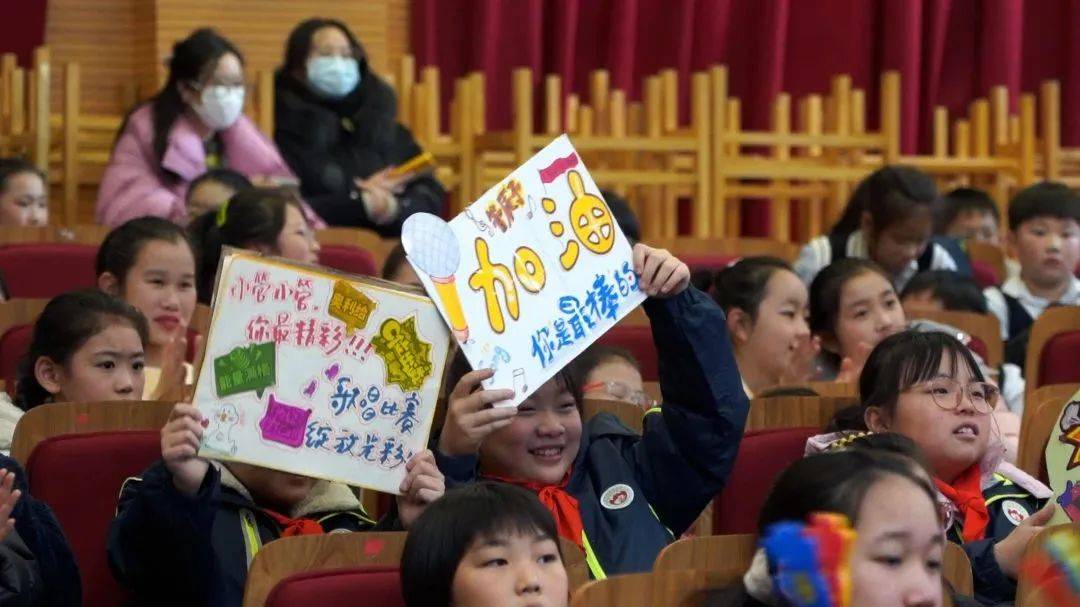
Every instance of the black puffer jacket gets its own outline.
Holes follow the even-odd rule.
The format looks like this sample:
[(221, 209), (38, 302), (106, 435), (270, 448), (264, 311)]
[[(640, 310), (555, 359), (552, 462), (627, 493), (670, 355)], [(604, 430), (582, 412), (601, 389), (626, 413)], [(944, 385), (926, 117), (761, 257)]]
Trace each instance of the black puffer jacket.
[(300, 179), (302, 195), (328, 224), (370, 228), (389, 236), (399, 236), (402, 222), (413, 213), (422, 211), (440, 214), (446, 190), (433, 176), (426, 175), (413, 179), (398, 196), (401, 211), (393, 221), (378, 226), (369, 218), (354, 185), (354, 178), (365, 178), (389, 166), (401, 164), (420, 153), (421, 149), (407, 129), (396, 121), (396, 97), (391, 88), (368, 69), (366, 60), (360, 60), (361, 81), (353, 91), (340, 100), (325, 99), (312, 92), (305, 82), (287, 71), (279, 70), (275, 79), (275, 141), (284, 158)]

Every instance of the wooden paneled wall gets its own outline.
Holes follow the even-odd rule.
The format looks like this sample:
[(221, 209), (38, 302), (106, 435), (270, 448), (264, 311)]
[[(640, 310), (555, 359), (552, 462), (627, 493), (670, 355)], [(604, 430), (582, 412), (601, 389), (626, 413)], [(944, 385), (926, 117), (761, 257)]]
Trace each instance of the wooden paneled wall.
[[(133, 102), (152, 94), (164, 79), (164, 63), (174, 43), (198, 27), (212, 26), (236, 43), (244, 54), (249, 70), (273, 69), (281, 62), (287, 35), (297, 23), (310, 16), (330, 16), (344, 20), (365, 46), (372, 66), (380, 73), (396, 66), (401, 56), (409, 51), (411, 0), (49, 0), (46, 27), (46, 43), (51, 49), (53, 62), (78, 61), (82, 71), (81, 106), (84, 113), (119, 115)], [(54, 110), (60, 110), (62, 96), (53, 95)], [(59, 90), (60, 69), (54, 69), (55, 90)]]

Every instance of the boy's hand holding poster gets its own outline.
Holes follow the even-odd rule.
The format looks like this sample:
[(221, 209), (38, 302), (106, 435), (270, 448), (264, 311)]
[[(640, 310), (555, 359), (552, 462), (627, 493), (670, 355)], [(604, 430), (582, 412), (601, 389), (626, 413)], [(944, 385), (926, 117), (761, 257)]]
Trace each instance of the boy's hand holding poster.
[(1054, 525), (1063, 523), (1080, 521), (1080, 390), (1063, 405), (1057, 424), (1052, 428), (1045, 452), (1045, 457), (1050, 484), (1059, 508), (1055, 510), (1055, 514), (1050, 524)]
[(208, 420), (198, 455), (219, 460), (237, 461), (397, 494), (409, 458), (426, 447), (449, 344), (449, 335), (430, 299), (376, 281), (323, 271), (234, 250), (226, 255), (219, 270), (212, 319), (193, 401)]
[(516, 406), (577, 355), (645, 299), (633, 268), (631, 247), (567, 136), (560, 136), (448, 223), (431, 214), (415, 214), (405, 221), (401, 238), (409, 259), (474, 369), (493, 368), (496, 375), (485, 383), (488, 387), (513, 388), (515, 396), (499, 405)]

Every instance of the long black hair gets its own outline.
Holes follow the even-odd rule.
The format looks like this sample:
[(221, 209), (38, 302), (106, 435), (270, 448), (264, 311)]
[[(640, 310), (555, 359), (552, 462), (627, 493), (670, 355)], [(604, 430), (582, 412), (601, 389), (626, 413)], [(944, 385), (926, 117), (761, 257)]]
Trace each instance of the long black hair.
[(451, 605), (451, 589), (455, 573), (464, 555), (474, 543), (506, 534), (520, 534), (547, 538), (558, 544), (558, 535), (552, 515), (539, 501), (534, 493), (507, 483), (482, 481), (451, 490), (428, 507), (413, 524), (406, 539), (400, 570), (402, 590), (407, 607), (442, 607)]
[(916, 168), (900, 165), (888, 165), (876, 171), (867, 177), (857, 186), (840, 218), (829, 232), (834, 235), (848, 235), (860, 228), (863, 212), (869, 213), (875, 232), (879, 232), (891, 225), (909, 217), (921, 207), (926, 207), (933, 215), (940, 197), (936, 185), (930, 176)]
[(20, 365), (15, 392), (14, 404), (25, 411), (47, 402), (51, 395), (37, 380), (34, 370), (37, 359), (47, 357), (59, 365), (67, 365), (73, 356), (89, 339), (117, 321), (128, 324), (137, 331), (144, 347), (148, 340), (148, 329), (146, 320), (134, 307), (97, 289), (89, 289), (65, 293), (53, 298), (45, 307), (33, 328), (31, 343)]
[(792, 272), (791, 266), (781, 259), (767, 256), (757, 256), (744, 258), (715, 273), (712, 282), (712, 294), (714, 299), (726, 314), (733, 308), (738, 308), (747, 314), (751, 319), (756, 320), (759, 307), (766, 294), (766, 288), (770, 279), (778, 270)]
[(358, 40), (352, 33), (344, 22), (337, 19), (329, 18), (314, 17), (306, 20), (297, 25), (290, 34), (286, 43), (283, 67), (285, 71), (295, 74), (300, 74), (302, 79), (306, 79), (306, 62), (311, 49), (312, 40), (316, 32), (325, 27), (334, 27), (340, 30), (347, 39), (352, 51), (353, 57), (357, 60), (361, 74), (366, 71), (366, 53)]
[(284, 228), (287, 206), (300, 208), (295, 196), (285, 189), (253, 187), (236, 193), (218, 210), (210, 211), (195, 219), (188, 228), (194, 247), (197, 252), (198, 302), (209, 303), (223, 246), (249, 248), (262, 245), (276, 250), (278, 237)]
[[(213, 71), (222, 56), (231, 53), (243, 64), (243, 56), (235, 45), (211, 28), (200, 28), (191, 33), (188, 37), (174, 44), (168, 66), (169, 72), (166, 83), (149, 102), (152, 109), (153, 139), (153, 149), (155, 157), (160, 165), (168, 146), (169, 135), (176, 120), (186, 111), (187, 107), (180, 93), (180, 86), (200, 81)], [(118, 133), (123, 133), (130, 118), (129, 114)]]

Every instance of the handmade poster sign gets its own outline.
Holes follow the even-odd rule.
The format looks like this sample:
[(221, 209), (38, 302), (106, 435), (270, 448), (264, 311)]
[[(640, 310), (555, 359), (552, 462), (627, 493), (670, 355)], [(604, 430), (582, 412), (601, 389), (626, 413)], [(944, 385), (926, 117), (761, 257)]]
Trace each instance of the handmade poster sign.
[(1045, 452), (1045, 457), (1050, 484), (1054, 492), (1056, 502), (1059, 506), (1050, 524), (1057, 524), (1080, 520), (1080, 390), (1063, 405), (1057, 424), (1052, 430)]
[(193, 401), (209, 421), (198, 453), (205, 458), (242, 462), (397, 494), (410, 456), (426, 448), (450, 338), (433, 302), (421, 294), (397, 290), (387, 283), (314, 269), (248, 252), (229, 251), (222, 262), (214, 295), (214, 311)]
[(515, 390), (515, 396), (499, 405), (516, 406), (589, 345), (644, 300), (633, 269), (631, 247), (568, 137), (560, 136), (447, 223), (432, 214), (414, 214), (403, 225), (402, 242), (410, 261), (474, 369), (493, 368), (496, 375), (484, 385)]

